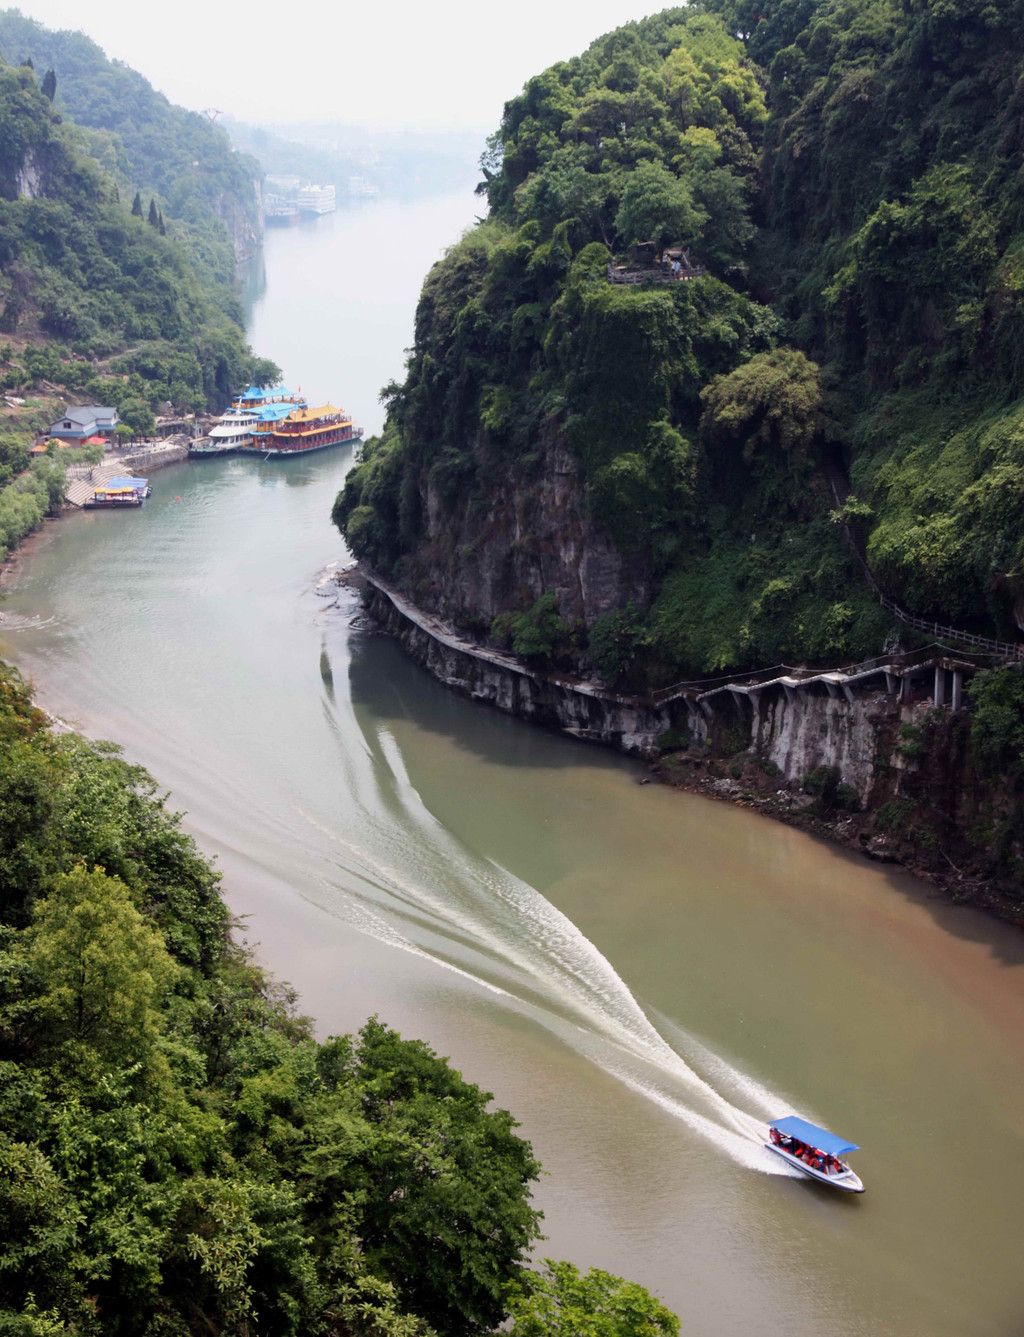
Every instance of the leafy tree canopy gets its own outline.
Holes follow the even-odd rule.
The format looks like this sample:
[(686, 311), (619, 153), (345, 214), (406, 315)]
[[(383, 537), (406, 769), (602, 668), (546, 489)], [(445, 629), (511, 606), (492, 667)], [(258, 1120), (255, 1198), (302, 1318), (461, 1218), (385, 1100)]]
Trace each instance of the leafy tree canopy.
[[(639, 687), (794, 657), (827, 662), (875, 654), (892, 631), (839, 528), (829, 523), (837, 479), (864, 503), (858, 522), (876, 579), (914, 612), (1005, 638), (1018, 632), (1024, 536), (1019, 508), (1024, 381), (1024, 60), (1022, 0), (981, 0), (952, 7), (879, 0), (792, 0), (767, 6), (743, 0), (707, 0), (626, 25), (532, 78), (510, 102), (481, 162), (489, 214), (426, 276), (405, 383), (390, 395), (388, 428), (351, 476), (335, 511), (354, 550), (479, 632), (474, 542), (505, 489), (520, 495), (568, 449), (579, 474), (572, 488), (622, 556), (623, 602), (645, 600), (630, 666), (604, 644), (599, 656)], [(612, 285), (608, 265), (625, 262), (632, 241), (685, 242), (707, 273), (682, 284)], [(503, 596), (499, 633), (552, 592), (536, 573), (549, 569), (543, 540), (525, 531)], [(582, 664), (593, 625), (575, 643)]]
[[(408, 1041), (374, 1017), (356, 1035), (317, 1041), (289, 991), (274, 983), (232, 942), (217, 877), (141, 768), (128, 765), (113, 746), (52, 733), (15, 672), (0, 664), (0, 1220), (0, 1332), (58, 1334), (261, 1332), (270, 1337), (428, 1337), (491, 1332), (515, 1312), (525, 1324), (553, 1284), (526, 1269), (540, 1221), (529, 1192), (541, 1169), (511, 1116), (420, 1041)], [(579, 1286), (557, 1273), (565, 1315), (599, 1332), (674, 1336), (671, 1316), (640, 1288), (594, 1273)]]

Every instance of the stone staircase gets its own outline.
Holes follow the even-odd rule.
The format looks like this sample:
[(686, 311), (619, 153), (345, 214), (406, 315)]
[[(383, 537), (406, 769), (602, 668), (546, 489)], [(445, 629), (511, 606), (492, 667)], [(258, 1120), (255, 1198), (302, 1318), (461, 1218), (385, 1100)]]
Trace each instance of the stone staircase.
[(116, 476), (132, 476), (130, 471), (119, 462), (104, 462), (89, 469), (88, 466), (71, 466), (68, 471), (68, 482), (65, 497), (66, 504), (81, 508), (92, 497), (94, 490)]

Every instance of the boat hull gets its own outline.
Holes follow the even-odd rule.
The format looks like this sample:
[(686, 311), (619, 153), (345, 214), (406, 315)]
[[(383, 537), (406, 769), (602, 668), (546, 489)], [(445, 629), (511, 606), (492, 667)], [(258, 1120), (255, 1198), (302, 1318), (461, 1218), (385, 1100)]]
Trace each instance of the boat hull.
[(784, 1149), (769, 1142), (764, 1144), (767, 1149), (780, 1156), (807, 1176), (834, 1188), (853, 1193), (863, 1193), (865, 1189), (861, 1179), (850, 1169), (843, 1176), (828, 1175), (815, 1169)]
[(298, 449), (283, 449), (272, 446), (264, 446), (256, 444), (244, 448), (244, 454), (257, 454), (264, 458), (275, 457), (289, 458), (301, 456), (327, 449), (346, 445), (357, 444), (362, 441), (361, 433), (346, 437), (315, 444)]
[(220, 457), (236, 453), (241, 448), (234, 445), (223, 447), (193, 444), (189, 447), (189, 458), (205, 458)]

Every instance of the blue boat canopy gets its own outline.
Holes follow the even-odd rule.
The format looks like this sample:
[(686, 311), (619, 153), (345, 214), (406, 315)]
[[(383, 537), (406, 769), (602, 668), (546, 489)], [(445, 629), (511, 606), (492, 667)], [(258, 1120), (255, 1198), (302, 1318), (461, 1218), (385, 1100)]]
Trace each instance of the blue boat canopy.
[(772, 1122), (770, 1126), (781, 1132), (786, 1133), (811, 1146), (827, 1154), (838, 1156), (860, 1149), (857, 1145), (849, 1142), (836, 1135), (797, 1116), (788, 1116)]
[(288, 396), (293, 393), (284, 386), (270, 387), (262, 388), (252, 385), (239, 396), (244, 399), (256, 399), (256, 400), (278, 396)]
[(148, 485), (148, 479), (133, 477), (112, 477), (97, 490), (102, 491), (116, 489), (130, 488), (136, 491), (144, 490)]

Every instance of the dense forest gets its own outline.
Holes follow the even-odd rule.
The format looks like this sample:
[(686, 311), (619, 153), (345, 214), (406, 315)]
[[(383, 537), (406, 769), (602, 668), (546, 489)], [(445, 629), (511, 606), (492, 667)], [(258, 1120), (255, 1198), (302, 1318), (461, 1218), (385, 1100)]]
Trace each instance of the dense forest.
[(315, 1040), (310, 1023), (295, 1014), (289, 991), (268, 978), (233, 940), (216, 873), (180, 829), (146, 772), (125, 762), (114, 747), (51, 731), (15, 672), (0, 665), (0, 1247), (0, 1332), (26, 1337), (84, 1334), (350, 1334), (380, 1337), (457, 1337), (490, 1331), (509, 1317), (515, 1337), (590, 1331), (603, 1337), (676, 1337), (679, 1321), (640, 1286), (557, 1262), (535, 1271), (525, 1266), (541, 1222), (529, 1196), (540, 1167), (510, 1116), (420, 1041), (406, 1041), (375, 1017), (357, 1035)]
[(223, 407), (232, 393), (253, 378), (265, 384), (278, 376), (276, 366), (253, 356), (246, 344), (233, 287), (195, 266), (188, 249), (164, 225), (156, 205), (120, 196), (117, 185), (83, 150), (78, 130), (58, 114), (30, 65), (10, 66), (0, 63), (0, 387), (7, 398), (0, 426), (0, 556), (4, 556), (48, 513), (59, 507), (63, 492), (64, 467), (45, 459), (28, 468), (28, 449), (68, 400), (116, 405), (128, 435), (147, 433), (168, 403), (181, 412)]
[(174, 105), (135, 70), (107, 58), (99, 47), (81, 32), (53, 31), (13, 9), (0, 11), (0, 53), (11, 66), (31, 61), (42, 84), (52, 77), (53, 89), (47, 88), (56, 111), (78, 125), (80, 145), (116, 183), (123, 197), (129, 201), (140, 191), (147, 207), (153, 199), (171, 234), (178, 239), (229, 315), (240, 317), (233, 303), (236, 252), (252, 252), (262, 229), (258, 184), (263, 172), (255, 159), (234, 150), (226, 133), (205, 116)]
[[(489, 212), (426, 277), (405, 382), (387, 387), (388, 421), (381, 439), (370, 440), (334, 511), (355, 553), (475, 633), (541, 663), (570, 664), (635, 687), (658, 686), (686, 675), (785, 662), (846, 663), (895, 643), (896, 628), (873, 594), (847, 533), (859, 532), (875, 581), (914, 613), (1013, 638), (1024, 606), (1024, 435), (1024, 8), (1019, 0), (901, 3), (896, 0), (704, 0), (623, 27), (534, 78), (511, 101), (482, 161)], [(674, 243), (693, 264), (684, 282), (610, 283), (609, 263), (651, 267), (649, 256)], [(556, 493), (566, 516), (579, 503), (589, 517), (558, 571), (556, 523), (538, 542), (530, 521)], [(612, 545), (602, 597), (575, 594), (572, 571), (598, 542)], [(512, 577), (479, 566), (500, 528)]]

